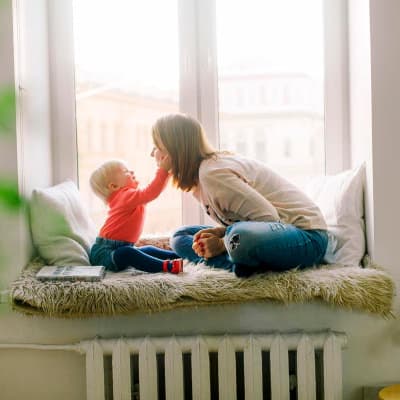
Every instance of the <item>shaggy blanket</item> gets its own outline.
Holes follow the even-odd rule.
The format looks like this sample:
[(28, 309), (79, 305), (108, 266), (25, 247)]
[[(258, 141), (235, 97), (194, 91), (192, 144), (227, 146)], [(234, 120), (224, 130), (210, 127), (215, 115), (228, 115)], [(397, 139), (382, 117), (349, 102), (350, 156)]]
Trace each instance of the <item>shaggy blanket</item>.
[(177, 275), (161, 273), (155, 274), (143, 273), (132, 268), (119, 273), (108, 273), (101, 282), (39, 282), (34, 275), (43, 263), (37, 261), (32, 263), (11, 286), (11, 300), (13, 308), (25, 314), (67, 318), (84, 318), (98, 316), (129, 314), (136, 312), (153, 312), (185, 307), (208, 305), (241, 303), (252, 301), (275, 301), (283, 303), (302, 303), (317, 300), (336, 306), (352, 310), (359, 310), (388, 317), (392, 315), (391, 309), (394, 292), (394, 284), (391, 278), (380, 268), (374, 265), (365, 268), (334, 265), (326, 265), (304, 270), (296, 270), (280, 273), (267, 273), (253, 276), (249, 278), (238, 278), (231, 272), (188, 263), (184, 267), (184, 273)]

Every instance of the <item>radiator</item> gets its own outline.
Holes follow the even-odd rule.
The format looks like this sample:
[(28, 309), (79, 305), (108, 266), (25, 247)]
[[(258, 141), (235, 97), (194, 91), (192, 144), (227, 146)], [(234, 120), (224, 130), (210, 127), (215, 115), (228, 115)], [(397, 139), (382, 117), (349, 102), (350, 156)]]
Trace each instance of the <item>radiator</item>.
[(107, 339), (98, 339), (81, 342), (79, 347), (86, 357), (87, 400), (156, 400), (160, 399), (173, 400), (187, 399), (200, 400), (236, 400), (242, 399), (251, 400), (263, 399), (282, 400), (290, 399), (307, 400), (342, 400), (342, 362), (341, 353), (346, 341), (346, 334), (334, 332), (320, 333), (287, 333), (211, 336), (175, 337), (159, 337)]

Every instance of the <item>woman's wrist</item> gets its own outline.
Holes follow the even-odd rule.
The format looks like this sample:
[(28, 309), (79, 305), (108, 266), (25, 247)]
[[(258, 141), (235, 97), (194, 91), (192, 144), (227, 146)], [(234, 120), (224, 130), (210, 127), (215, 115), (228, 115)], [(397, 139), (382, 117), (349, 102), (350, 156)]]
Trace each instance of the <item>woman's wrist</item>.
[(222, 254), (226, 252), (226, 249), (225, 244), (223, 238), (220, 238), (219, 240), (219, 244), (215, 252), (215, 256)]
[(219, 237), (219, 238), (223, 238), (225, 236), (226, 228), (221, 226), (222, 227), (216, 227), (215, 230), (215, 235)]

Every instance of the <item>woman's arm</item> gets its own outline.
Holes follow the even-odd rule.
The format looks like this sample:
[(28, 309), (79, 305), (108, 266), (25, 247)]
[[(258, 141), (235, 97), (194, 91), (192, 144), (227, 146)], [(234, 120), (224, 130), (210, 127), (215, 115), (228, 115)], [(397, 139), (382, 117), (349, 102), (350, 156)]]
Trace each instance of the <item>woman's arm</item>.
[(207, 194), (213, 205), (217, 207), (221, 213), (232, 213), (238, 217), (240, 221), (279, 221), (279, 215), (275, 207), (261, 194), (231, 170), (223, 168), (209, 171), (209, 173), (201, 177), (202, 188)]

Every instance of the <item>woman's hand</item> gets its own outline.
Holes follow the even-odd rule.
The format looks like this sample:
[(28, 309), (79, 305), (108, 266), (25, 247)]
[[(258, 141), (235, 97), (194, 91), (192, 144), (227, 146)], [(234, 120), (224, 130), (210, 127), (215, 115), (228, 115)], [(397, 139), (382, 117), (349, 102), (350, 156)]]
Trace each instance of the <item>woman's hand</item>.
[(219, 238), (223, 238), (225, 234), (227, 228), (219, 226), (221, 227), (216, 227), (204, 229), (199, 231), (194, 235), (193, 240), (193, 241), (197, 241), (204, 233), (210, 233), (218, 237)]
[[(217, 228), (210, 228), (198, 232), (194, 237), (194, 241), (192, 247), (197, 255), (206, 259), (217, 256), (227, 251), (222, 237), (217, 236), (221, 234), (221, 230)], [(215, 229), (218, 229), (215, 234), (214, 231)]]

